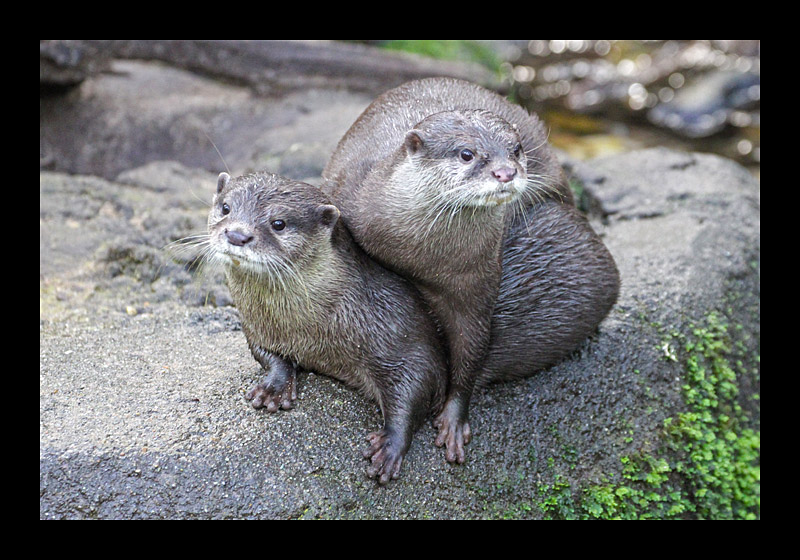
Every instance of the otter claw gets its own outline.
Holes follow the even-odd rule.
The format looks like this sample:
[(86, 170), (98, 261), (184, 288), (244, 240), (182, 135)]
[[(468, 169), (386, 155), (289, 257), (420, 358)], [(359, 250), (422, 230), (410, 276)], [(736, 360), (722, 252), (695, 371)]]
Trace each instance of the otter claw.
[(452, 463), (456, 462), (460, 464), (464, 463), (465, 459), (465, 453), (464, 446), (471, 440), (471, 432), (468, 420), (460, 421), (450, 417), (445, 411), (434, 420), (434, 425), (439, 431), (434, 444), (439, 447), (446, 446), (445, 458), (448, 462)]
[(279, 385), (274, 383), (268, 378), (251, 389), (244, 397), (251, 402), (253, 408), (260, 408), (264, 407), (269, 412), (275, 412), (280, 409), (287, 410), (293, 408), (294, 402), (297, 398), (295, 377), (291, 376), (285, 383)]
[(387, 484), (390, 480), (398, 478), (403, 460), (404, 452), (399, 449), (396, 443), (384, 429), (376, 432), (370, 433), (367, 439), (370, 443), (370, 447), (363, 454), (364, 458), (369, 459), (371, 463), (367, 470), (367, 475), (371, 478), (377, 478), (379, 484), (383, 485)]

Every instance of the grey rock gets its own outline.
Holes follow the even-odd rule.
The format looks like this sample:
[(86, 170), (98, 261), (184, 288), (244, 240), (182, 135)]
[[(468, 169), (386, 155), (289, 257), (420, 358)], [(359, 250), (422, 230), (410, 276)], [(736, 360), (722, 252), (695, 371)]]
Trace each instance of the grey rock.
[(40, 90), (44, 93), (54, 93), (61, 92), (80, 83), (87, 78), (108, 69), (111, 57), (106, 50), (98, 46), (83, 41), (71, 40), (40, 40)]
[[(112, 64), (115, 73), (88, 80), (64, 96), (48, 96), (40, 99), (40, 167), (49, 170), (95, 175), (111, 179), (125, 171), (154, 161), (175, 160), (187, 166), (218, 172), (228, 168), (237, 173), (279, 164), (285, 153), (291, 156), (299, 134), (315, 141), (306, 147), (306, 151), (317, 150), (315, 158), (307, 157), (299, 171), (300, 176), (310, 172), (319, 174), (335, 144), (340, 127), (357, 116), (369, 100), (355, 95), (333, 92), (327, 95), (317, 90), (304, 90), (267, 102), (247, 88), (216, 82), (181, 69), (138, 61), (116, 60)], [(312, 112), (323, 118), (314, 124), (308, 119)]]
[(436, 60), (405, 53), (388, 51), (369, 45), (330, 41), (242, 40), (171, 40), (167, 41), (89, 41), (90, 44), (121, 57), (146, 60), (161, 60), (175, 66), (248, 86), (258, 93), (272, 96), (294, 90), (323, 88), (328, 89), (344, 88), (376, 95), (409, 80), (433, 76), (459, 77), (489, 86), (497, 86), (497, 75), (475, 63)]

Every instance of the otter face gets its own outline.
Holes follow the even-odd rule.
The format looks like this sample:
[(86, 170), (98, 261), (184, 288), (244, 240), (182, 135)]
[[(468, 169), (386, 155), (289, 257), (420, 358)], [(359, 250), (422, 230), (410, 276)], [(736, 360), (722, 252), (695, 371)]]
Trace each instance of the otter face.
[(493, 206), (513, 201), (519, 198), (527, 188), (526, 158), (519, 135), (513, 125), (493, 113), (486, 111), (447, 111), (427, 117), (406, 135), (405, 145), (408, 156), (424, 174), (427, 189), (437, 190), (436, 197), (449, 197), (457, 206)]
[(212, 257), (227, 266), (258, 275), (265, 275), (278, 279), (301, 271), (325, 251), (330, 249), (332, 231), (339, 217), (339, 210), (328, 203), (315, 187), (270, 174), (257, 174), (234, 178), (223, 172), (219, 177), (217, 189), (209, 215), (208, 227)]

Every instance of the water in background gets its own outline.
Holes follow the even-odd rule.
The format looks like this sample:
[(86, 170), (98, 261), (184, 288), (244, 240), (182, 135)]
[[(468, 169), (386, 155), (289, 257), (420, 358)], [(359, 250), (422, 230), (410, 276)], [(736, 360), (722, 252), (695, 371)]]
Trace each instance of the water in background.
[(760, 177), (760, 40), (722, 41), (684, 41), (534, 40), (505, 42), (493, 45), (503, 61), (500, 66), (505, 81), (511, 85), (512, 94), (519, 103), (538, 113), (550, 127), (552, 144), (580, 160), (633, 149), (655, 146), (714, 153), (737, 160), (748, 168), (756, 177)]

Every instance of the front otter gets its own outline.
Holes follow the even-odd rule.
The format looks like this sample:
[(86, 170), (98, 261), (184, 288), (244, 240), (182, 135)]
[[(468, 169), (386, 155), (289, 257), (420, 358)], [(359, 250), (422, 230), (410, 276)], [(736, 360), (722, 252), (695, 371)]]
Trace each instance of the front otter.
[[(619, 278), (612, 258), (585, 220), (574, 209), (572, 196), (557, 161), (547, 144), (547, 134), (539, 119), (480, 86), (459, 80), (434, 78), (407, 83), (382, 95), (366, 109), (341, 140), (324, 171), (323, 190), (331, 195), (357, 242), (380, 263), (412, 281), (432, 307), (444, 330), (450, 357), (448, 397), (444, 409), (434, 422), (440, 430), (435, 443), (446, 446), (446, 460), (464, 462), (464, 445), (471, 439), (467, 408), (476, 382), (482, 383), (532, 373), (564, 357), (598, 325), (616, 299)], [(562, 249), (571, 251), (569, 258), (555, 258)], [(552, 333), (546, 330), (548, 320), (559, 325)], [(531, 220), (542, 221), (531, 228)]]
[(433, 320), (413, 287), (369, 259), (353, 241), (339, 217), (339, 210), (314, 186), (263, 173), (233, 178), (222, 172), (209, 216), (209, 259), (224, 265), (228, 284), (242, 320), (242, 327), (252, 354), (267, 372), (265, 379), (247, 394), (253, 405), (272, 411), (291, 408), (296, 397), (295, 380), (297, 367), (329, 375), (359, 389), (379, 403), (384, 419), (383, 429), (368, 436), (371, 444), (364, 455), (372, 461), (367, 473), (383, 484), (396, 477), (415, 430), (430, 411), (441, 408), (446, 382), (446, 364)]

